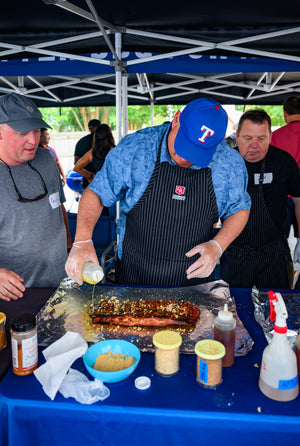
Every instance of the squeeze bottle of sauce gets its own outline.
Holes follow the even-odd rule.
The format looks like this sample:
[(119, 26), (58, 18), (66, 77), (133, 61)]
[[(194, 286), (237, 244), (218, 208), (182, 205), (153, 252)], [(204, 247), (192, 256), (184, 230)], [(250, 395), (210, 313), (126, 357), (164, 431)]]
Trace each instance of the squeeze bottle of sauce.
[(281, 401), (289, 401), (295, 399), (299, 394), (298, 381), (297, 362), (295, 353), (288, 342), (287, 335), (287, 329), (286, 320), (288, 316), (284, 301), (280, 293), (275, 293), (269, 290), (270, 308), (270, 320), (275, 321), (273, 337), (269, 345), (264, 349), (262, 359), (259, 381), (259, 388), (266, 396), (274, 400)]
[(87, 283), (92, 284), (96, 284), (100, 282), (103, 278), (104, 274), (103, 270), (100, 265), (91, 262), (87, 262), (83, 264), (82, 273), (82, 280)]
[(224, 309), (219, 311), (217, 316), (214, 321), (214, 340), (221, 342), (225, 348), (225, 355), (223, 358), (223, 367), (227, 367), (232, 366), (234, 362), (235, 344), (235, 337), (236, 321), (233, 317), (233, 313), (230, 311), (228, 311), (228, 304), (224, 304)]

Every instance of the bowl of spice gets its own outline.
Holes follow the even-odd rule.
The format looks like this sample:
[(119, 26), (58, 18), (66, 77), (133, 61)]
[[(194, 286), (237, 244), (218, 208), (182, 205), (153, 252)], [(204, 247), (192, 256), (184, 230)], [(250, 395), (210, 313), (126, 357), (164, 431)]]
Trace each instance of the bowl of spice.
[(113, 340), (109, 340), (101, 341), (88, 348), (84, 355), (83, 360), (85, 366), (88, 372), (95, 378), (105, 383), (114, 383), (119, 382), (129, 377), (134, 372), (138, 365), (141, 356), (140, 351), (136, 345), (130, 342), (122, 340), (115, 339)]

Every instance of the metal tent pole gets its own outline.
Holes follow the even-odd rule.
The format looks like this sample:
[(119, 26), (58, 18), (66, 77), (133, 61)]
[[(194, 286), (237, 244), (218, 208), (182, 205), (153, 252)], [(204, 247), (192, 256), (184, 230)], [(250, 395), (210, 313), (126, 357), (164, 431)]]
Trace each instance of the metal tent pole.
[(127, 73), (123, 73), (122, 76), (122, 98), (123, 118), (123, 133), (122, 131), (123, 136), (127, 135), (128, 131), (128, 77)]

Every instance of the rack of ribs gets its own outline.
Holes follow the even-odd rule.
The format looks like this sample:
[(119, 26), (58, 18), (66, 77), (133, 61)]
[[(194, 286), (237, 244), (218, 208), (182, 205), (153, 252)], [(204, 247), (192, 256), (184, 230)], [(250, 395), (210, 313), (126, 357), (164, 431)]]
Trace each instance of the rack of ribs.
[(166, 300), (142, 300), (119, 303), (106, 301), (100, 302), (90, 315), (93, 323), (120, 325), (123, 326), (151, 326), (160, 327), (172, 325), (195, 326), (200, 315), (200, 311), (198, 307), (190, 302)]

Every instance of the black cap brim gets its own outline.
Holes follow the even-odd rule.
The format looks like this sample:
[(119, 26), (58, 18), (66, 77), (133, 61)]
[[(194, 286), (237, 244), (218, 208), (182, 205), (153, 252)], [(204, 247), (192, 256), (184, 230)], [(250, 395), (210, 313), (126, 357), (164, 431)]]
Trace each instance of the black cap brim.
[(18, 132), (23, 133), (40, 128), (47, 128), (52, 129), (52, 127), (46, 123), (43, 119), (39, 118), (27, 118), (29, 119), (25, 119), (7, 122), (4, 124), (6, 124), (14, 130)]

